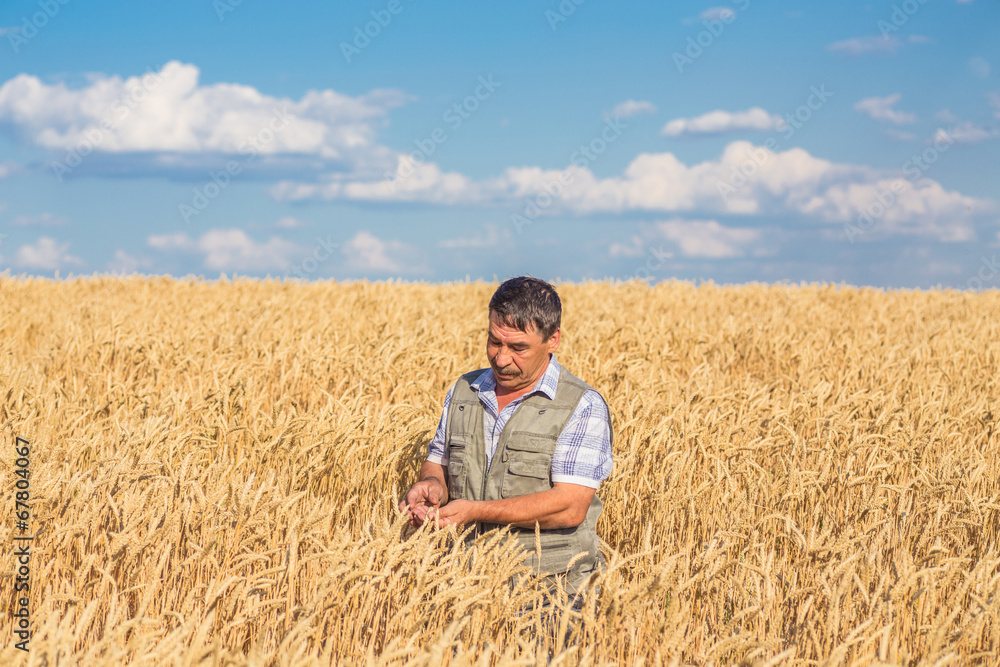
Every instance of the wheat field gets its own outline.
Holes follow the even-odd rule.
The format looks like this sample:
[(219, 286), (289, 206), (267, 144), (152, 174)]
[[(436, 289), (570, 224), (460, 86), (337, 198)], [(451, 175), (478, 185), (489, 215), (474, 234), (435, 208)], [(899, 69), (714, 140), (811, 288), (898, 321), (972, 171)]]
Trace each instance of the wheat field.
[[(601, 589), (578, 613), (520, 612), (540, 595), (519, 564), (519, 556), (494, 535), (465, 548), (452, 531), (407, 528), (395, 505), (416, 476), (448, 389), (460, 373), (485, 366), (486, 307), (495, 283), (301, 283), (266, 280), (91, 277), (55, 281), (5, 276), (0, 278), (0, 426), (3, 432), (0, 592), (0, 664), (7, 665), (705, 665), (1000, 665), (1000, 436), (1000, 292), (886, 291), (826, 285), (734, 286), (595, 282), (557, 284), (565, 308), (559, 362), (600, 390), (612, 406), (615, 470), (599, 491), (606, 507), (599, 526), (609, 564)], [(15, 437), (29, 440), (32, 531), (29, 652), (15, 645)]]

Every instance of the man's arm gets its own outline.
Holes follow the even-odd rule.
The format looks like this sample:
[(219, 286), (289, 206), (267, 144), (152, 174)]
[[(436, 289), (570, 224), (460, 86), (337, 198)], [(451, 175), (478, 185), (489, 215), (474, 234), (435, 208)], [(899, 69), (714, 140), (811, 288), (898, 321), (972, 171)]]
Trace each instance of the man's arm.
[(489, 523), (508, 524), (526, 528), (535, 528), (536, 521), (541, 529), (574, 528), (583, 523), (596, 489), (585, 486), (567, 483), (554, 483), (552, 489), (501, 500), (473, 501), (458, 499), (439, 507), (432, 514), (440, 527), (481, 521)]

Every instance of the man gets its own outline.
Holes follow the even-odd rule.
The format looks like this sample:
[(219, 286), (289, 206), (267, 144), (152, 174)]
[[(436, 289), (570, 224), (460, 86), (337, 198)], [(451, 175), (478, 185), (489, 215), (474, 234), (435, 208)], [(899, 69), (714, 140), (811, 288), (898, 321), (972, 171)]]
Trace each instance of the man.
[[(560, 343), (561, 303), (555, 289), (546, 281), (522, 276), (503, 282), (492, 296), (489, 306), (489, 329), (486, 350), (490, 367), (462, 375), (446, 396), (442, 417), (419, 477), (400, 506), (415, 527), (430, 519), (440, 527), (475, 524), (471, 538), (488, 530), (507, 526), (526, 551), (525, 563), (536, 573), (560, 579), (570, 594), (580, 594), (589, 575), (603, 565), (595, 528), (603, 506), (595, 491), (612, 470), (610, 414), (606, 403), (597, 391), (559, 365), (554, 355)], [(540, 555), (536, 545), (536, 523), (539, 529)]]

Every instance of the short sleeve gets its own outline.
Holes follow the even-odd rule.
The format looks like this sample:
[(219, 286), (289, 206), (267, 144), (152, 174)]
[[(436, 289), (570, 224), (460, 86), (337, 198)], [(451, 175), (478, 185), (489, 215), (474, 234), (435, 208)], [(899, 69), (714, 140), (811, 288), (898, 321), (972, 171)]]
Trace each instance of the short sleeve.
[(551, 465), (551, 478), (553, 482), (578, 484), (596, 489), (610, 474), (613, 468), (610, 416), (607, 405), (598, 392), (590, 390), (584, 394), (557, 441)]
[(447, 452), (445, 440), (449, 406), (451, 401), (455, 386), (453, 385), (446, 395), (439, 424), (435, 434), (429, 446), (427, 461), (438, 464), (443, 466), (447, 466)]

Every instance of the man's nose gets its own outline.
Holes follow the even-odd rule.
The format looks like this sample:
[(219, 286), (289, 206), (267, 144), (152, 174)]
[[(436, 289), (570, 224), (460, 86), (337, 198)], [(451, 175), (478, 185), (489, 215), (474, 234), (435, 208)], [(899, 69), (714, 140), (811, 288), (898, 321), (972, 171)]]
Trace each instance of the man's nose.
[(495, 358), (495, 362), (498, 367), (503, 368), (507, 367), (511, 361), (511, 356), (507, 353), (506, 353), (501, 349)]

